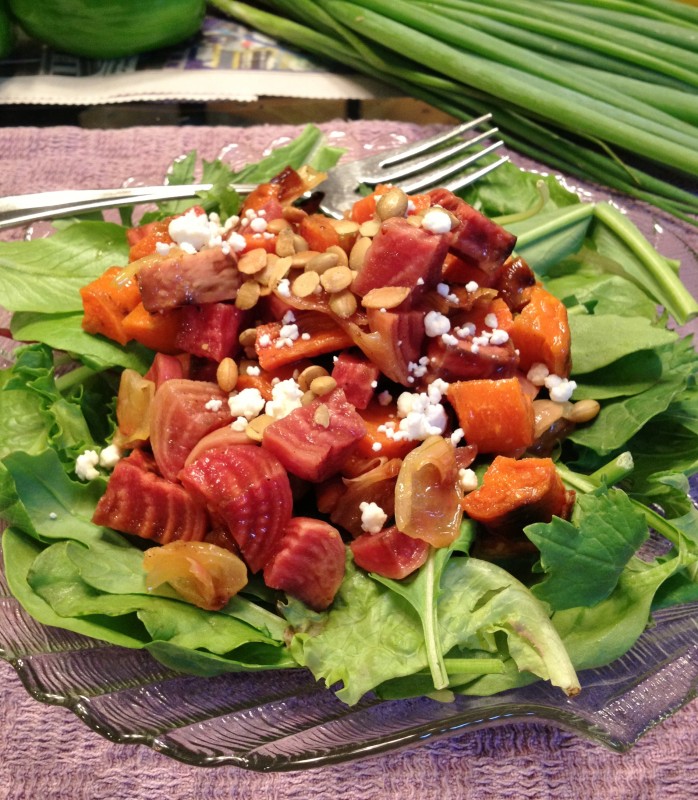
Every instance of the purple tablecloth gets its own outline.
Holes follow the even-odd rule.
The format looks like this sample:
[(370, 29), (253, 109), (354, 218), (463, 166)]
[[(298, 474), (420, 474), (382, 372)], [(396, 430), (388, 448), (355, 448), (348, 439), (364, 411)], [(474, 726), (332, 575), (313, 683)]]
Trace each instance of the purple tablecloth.
[[(510, 724), (427, 743), (417, 748), (347, 764), (302, 772), (259, 774), (228, 767), (205, 769), (182, 764), (142, 746), (113, 744), (88, 728), (67, 709), (45, 706), (28, 695), (10, 665), (0, 661), (0, 800), (65, 798), (99, 800), (243, 798), (372, 800), (525, 798), (565, 800), (590, 798), (682, 800), (698, 796), (698, 705), (696, 701), (644, 736), (631, 751), (621, 756), (579, 737), (542, 724)], [(265, 147), (298, 133), (296, 127), (267, 126), (251, 128), (162, 127), (88, 131), (75, 128), (0, 129), (0, 194), (94, 185), (119, 185), (131, 176), (139, 182), (159, 181), (172, 158), (195, 148), (207, 160), (222, 155), (238, 165), (258, 156)], [(364, 154), (375, 145), (395, 144), (424, 132), (416, 126), (404, 123), (362, 122), (321, 125), (337, 145), (346, 146), (352, 155)]]

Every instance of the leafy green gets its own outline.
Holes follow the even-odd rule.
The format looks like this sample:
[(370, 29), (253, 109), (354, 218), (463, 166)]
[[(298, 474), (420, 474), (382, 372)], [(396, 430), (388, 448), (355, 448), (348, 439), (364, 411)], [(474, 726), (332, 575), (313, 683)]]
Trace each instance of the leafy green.
[(580, 606), (593, 607), (613, 591), (626, 563), (648, 537), (647, 525), (643, 517), (633, 506), (624, 492), (605, 489), (579, 497), (571, 521), (555, 518), (549, 523), (534, 523), (525, 529), (526, 535), (540, 551), (540, 568), (545, 574), (543, 580), (532, 587), (533, 594), (554, 609), (559, 610)]
[(88, 221), (74, 224), (50, 237), (21, 242), (0, 242), (0, 267), (3, 283), (2, 304), (9, 311), (27, 311), (49, 313), (81, 311), (80, 288), (98, 277), (110, 266), (126, 263), (128, 254), (125, 228), (112, 223)]

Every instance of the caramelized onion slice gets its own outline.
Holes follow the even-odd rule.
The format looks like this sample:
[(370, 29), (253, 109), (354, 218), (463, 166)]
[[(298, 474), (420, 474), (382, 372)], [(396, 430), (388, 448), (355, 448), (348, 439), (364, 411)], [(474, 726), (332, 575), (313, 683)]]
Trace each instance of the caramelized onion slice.
[(405, 457), (398, 475), (395, 493), (395, 517), (397, 528), (407, 535), (427, 541), (435, 547), (445, 547), (457, 538), (462, 517), (461, 501), (462, 493), (458, 479), (458, 472), (454, 446), (441, 436), (431, 436)]
[(233, 553), (221, 547), (207, 542), (174, 541), (162, 546), (151, 548), (145, 551), (143, 565), (147, 574), (146, 583), (148, 590), (152, 591), (166, 582), (186, 601), (206, 610), (219, 610), (247, 584), (247, 568), (241, 559)]

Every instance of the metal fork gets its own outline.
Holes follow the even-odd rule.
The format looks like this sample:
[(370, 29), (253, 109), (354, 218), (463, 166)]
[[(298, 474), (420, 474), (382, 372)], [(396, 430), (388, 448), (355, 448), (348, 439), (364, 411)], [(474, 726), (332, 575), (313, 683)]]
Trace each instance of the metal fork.
[[(468, 155), (464, 152), (496, 134), (498, 128), (492, 128), (467, 139), (461, 139), (463, 134), (489, 121), (492, 115), (488, 114), (459, 125), (441, 134), (335, 167), (324, 181), (314, 190), (323, 193), (320, 208), (329, 215), (339, 219), (359, 196), (357, 192), (361, 184), (372, 186), (383, 182), (399, 186), (409, 193), (419, 192), (430, 187), (442, 186), (453, 191), (471, 184), (509, 159), (506, 155), (473, 171), (464, 171), (503, 145), (500, 139)], [(210, 190), (211, 184), (167, 185), (110, 189), (57, 191), (11, 196), (0, 199), (0, 230), (36, 221), (75, 215), (114, 207), (196, 197), (199, 192)], [(233, 184), (241, 194), (247, 194), (256, 187), (252, 184)]]

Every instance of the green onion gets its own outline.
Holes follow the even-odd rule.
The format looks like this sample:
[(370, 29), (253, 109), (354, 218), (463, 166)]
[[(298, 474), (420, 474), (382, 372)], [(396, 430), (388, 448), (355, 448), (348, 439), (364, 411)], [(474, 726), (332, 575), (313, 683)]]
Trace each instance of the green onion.
[(462, 119), (490, 110), (507, 146), (554, 168), (646, 201), (693, 224), (697, 224), (698, 129), (698, 9), (670, 0), (540, 0), (533, 13), (525, 0), (501, 0), (496, 4), (479, 0), (265, 0), (270, 12), (233, 0), (214, 0), (212, 5), (245, 24), (327, 60), (343, 63)]

